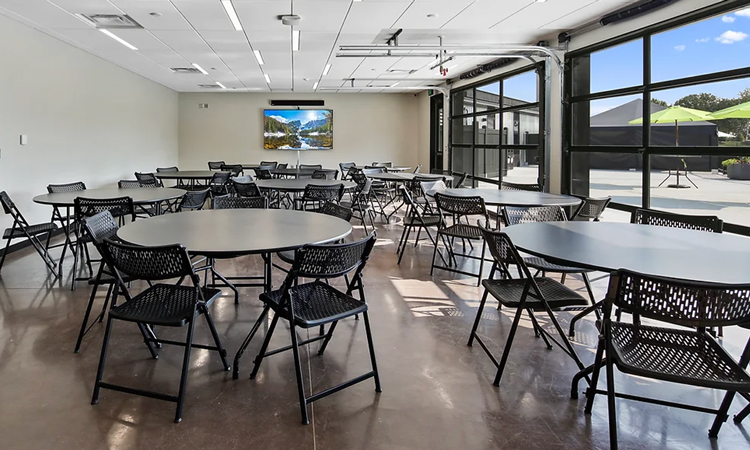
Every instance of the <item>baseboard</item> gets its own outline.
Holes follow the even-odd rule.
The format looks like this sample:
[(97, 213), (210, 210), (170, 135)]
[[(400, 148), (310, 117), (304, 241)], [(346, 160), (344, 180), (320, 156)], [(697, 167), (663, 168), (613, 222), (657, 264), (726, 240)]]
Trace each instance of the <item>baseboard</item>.
[[(7, 250), (7, 253), (10, 254), (16, 251), (23, 249), (32, 245), (28, 239), (24, 239), (10, 245)], [(64, 229), (60, 228), (52, 232), (52, 238), (60, 235), (64, 235)], [(47, 238), (44, 234), (37, 236), (41, 242), (45, 242)], [(5, 254), (5, 249), (4, 245), (0, 251), (0, 258)]]

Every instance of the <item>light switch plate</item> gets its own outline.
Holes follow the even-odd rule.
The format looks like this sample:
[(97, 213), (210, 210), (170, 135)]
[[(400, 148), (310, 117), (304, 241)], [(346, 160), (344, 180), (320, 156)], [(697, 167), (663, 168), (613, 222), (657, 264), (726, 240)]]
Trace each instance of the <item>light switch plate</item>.
[(23, 134), (21, 135), (20, 136), (20, 145), (27, 145), (28, 141), (28, 136), (24, 134)]

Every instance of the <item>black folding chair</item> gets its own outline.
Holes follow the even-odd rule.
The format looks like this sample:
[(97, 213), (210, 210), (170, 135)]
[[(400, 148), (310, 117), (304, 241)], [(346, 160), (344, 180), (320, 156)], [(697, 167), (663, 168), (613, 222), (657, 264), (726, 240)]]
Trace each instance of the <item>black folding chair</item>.
[[(430, 232), (429, 227), (440, 227), (441, 217), (439, 214), (434, 214), (422, 213), (419, 207), (414, 201), (407, 187), (402, 185), (399, 188), (407, 206), (403, 221), (404, 228), (401, 235), (397, 249), (398, 259), (398, 264), (400, 264), (410, 235), (413, 230), (417, 228), (417, 235), (415, 239), (414, 246), (418, 246), (422, 230), (424, 230), (427, 236), (433, 245), (437, 246), (437, 242)], [(444, 264), (448, 265), (441, 253), (440, 255)]]
[(343, 206), (349, 208), (354, 212), (353, 218), (361, 221), (364, 228), (365, 233), (368, 233), (367, 220), (369, 219), (373, 232), (376, 232), (374, 221), (374, 214), (372, 210), (371, 193), (371, 180), (360, 172), (353, 173), (353, 181), (358, 185), (355, 191), (352, 195), (352, 201), (343, 201), (339, 203)]
[[(522, 316), (525, 310), (530, 317), (536, 336), (542, 337), (548, 349), (552, 348), (551, 341), (572, 358), (580, 369), (584, 367), (552, 311), (567, 307), (584, 306), (588, 304), (587, 300), (566, 286), (550, 278), (533, 276), (511, 240), (505, 233), (480, 227), (481, 231), (493, 257), (494, 263), (489, 278), (482, 281), (485, 290), (480, 303), (467, 345), (472, 346), (474, 339), (478, 342), (497, 368), (493, 384), (498, 387)], [(500, 361), (497, 361), (488, 347), (477, 331), (489, 293), (503, 306), (516, 310), (512, 325)], [(560, 342), (538, 324), (534, 312), (545, 312), (559, 335)], [(520, 269), (520, 278), (511, 278), (508, 268), (512, 264)], [(499, 272), (502, 278), (495, 280), (494, 275)]]
[[(58, 261), (61, 267), (68, 247), (73, 253), (74, 249), (74, 244), (71, 238), (73, 232), (74, 216), (72, 215), (70, 206), (65, 207), (65, 212), (64, 214), (59, 206), (53, 206), (51, 222), (59, 222), (60, 226), (63, 230), (66, 238), (63, 244), (49, 245), (48, 249), (56, 248), (62, 246), (63, 248)], [(48, 193), (56, 193), (79, 192), (86, 189), (85, 182), (78, 182), (59, 184), (48, 184), (47, 189)]]
[(210, 192), (210, 196), (212, 197), (225, 195), (229, 193), (228, 187), (230, 179), (230, 172), (218, 172), (213, 174), (210, 180), (208, 185)]
[(316, 185), (311, 183), (306, 186), (302, 197), (295, 199), (295, 209), (309, 211), (314, 211), (319, 208), (326, 202), (332, 202), (339, 203), (344, 195), (344, 184), (330, 185)]
[(151, 185), (155, 187), (163, 187), (162, 182), (152, 173), (143, 173), (135, 172), (135, 177), (140, 183), (142, 187), (146, 187), (147, 185)]
[(225, 171), (230, 173), (230, 178), (238, 177), (242, 175), (243, 175), (243, 170), (242, 165), (234, 164), (223, 164), (220, 168), (221, 171)]
[(611, 196), (597, 198), (581, 196), (575, 196), (581, 199), (581, 203), (569, 220), (598, 221), (605, 210), (611, 201)]
[(177, 209), (177, 212), (192, 210), (202, 210), (205, 203), (209, 196), (210, 189), (206, 188), (207, 189), (201, 190), (187, 191), (181, 200)]
[(208, 165), (209, 170), (219, 171), (224, 164), (225, 166), (225, 161), (210, 161), (209, 160)]
[[(263, 311), (235, 356), (233, 378), (237, 379), (239, 375), (239, 360), (261, 326), (265, 323), (269, 310), (274, 310), (274, 315), (259, 353), (255, 360), (250, 378), (255, 379), (264, 358), (291, 349), (294, 357), (301, 414), (303, 424), (309, 424), (307, 408), (308, 404), (370, 378), (374, 378), (376, 391), (381, 393), (381, 389), (370, 326), (362, 273), (376, 239), (373, 234), (364, 239), (353, 243), (322, 245), (307, 245), (298, 250), (294, 263), (280, 289), (261, 294), (260, 298), (264, 305)], [(305, 394), (299, 346), (322, 340), (318, 355), (323, 354), (339, 321), (359, 314), (363, 316), (372, 370), (338, 385), (309, 396)], [(280, 318), (290, 323), (292, 345), (269, 351), (268, 346)], [(297, 328), (307, 329), (331, 323), (327, 333), (299, 342), (297, 335)], [(354, 272), (344, 293), (324, 281)], [(298, 283), (302, 277), (315, 280), (307, 283)], [(359, 298), (351, 296), (356, 290)]]
[[(616, 450), (618, 446), (615, 404), (617, 397), (670, 407), (717, 414), (709, 432), (709, 438), (717, 437), (736, 392), (750, 394), (750, 376), (713, 337), (707, 330), (713, 327), (737, 325), (750, 322), (750, 285), (730, 285), (693, 282), (649, 276), (620, 269), (612, 275), (604, 307), (603, 319), (590, 387), (587, 391), (586, 415), (591, 413), (596, 394), (606, 394), (608, 401), (610, 448)], [(620, 393), (615, 390), (614, 367), (628, 375), (727, 391), (718, 409)], [(615, 306), (633, 313), (633, 323), (625, 323), (612, 320), (612, 311)], [(606, 367), (607, 390), (597, 389), (601, 367)], [(672, 326), (645, 325), (640, 322), (643, 317)], [(747, 348), (742, 358), (746, 361), (750, 355)]]
[(537, 183), (526, 184), (518, 183), (514, 183), (502, 181), (501, 184), (501, 190), (518, 191), (532, 191), (539, 192), (542, 190), (540, 185)]
[(262, 196), (256, 197), (233, 197), (229, 195), (225, 195), (221, 196), (213, 197), (213, 209), (246, 209), (259, 208), (264, 209), (268, 208), (268, 198)]
[[(136, 217), (141, 218), (148, 218), (157, 215), (157, 208), (155, 204), (144, 205), (140, 204), (135, 206), (136, 210)], [(161, 186), (154, 184), (143, 184), (137, 180), (120, 180), (118, 183), (118, 188), (123, 189), (153, 188), (157, 188)], [(169, 203), (166, 210), (170, 209)]]
[(263, 195), (255, 183), (250, 180), (248, 182), (238, 181), (236, 178), (232, 180), (232, 188), (235, 194), (240, 197), (259, 197)]
[(723, 232), (723, 221), (716, 216), (678, 214), (662, 211), (647, 209), (636, 209), (631, 216), (631, 223), (686, 229), (719, 233)]
[[(219, 289), (201, 288), (199, 277), (195, 274), (187, 250), (180, 244), (152, 247), (126, 245), (107, 240), (102, 247), (105, 259), (115, 274), (118, 286), (127, 301), (110, 309), (108, 316), (91, 404), (98, 404), (100, 389), (108, 389), (177, 403), (174, 422), (180, 422), (185, 398), (188, 371), (192, 347), (218, 351), (225, 370), (231, 370), (208, 308), (221, 293)], [(185, 346), (178, 395), (172, 395), (113, 384), (102, 380), (113, 320), (120, 320), (135, 323), (140, 327), (153, 357), (158, 358), (154, 344), (166, 344)], [(160, 339), (144, 330), (151, 325), (170, 327), (188, 326), (185, 342)], [(203, 314), (209, 327), (215, 346), (193, 344), (195, 318)], [(135, 296), (131, 296), (123, 277), (152, 281), (161, 281), (178, 278), (177, 284), (156, 283)], [(186, 279), (190, 285), (183, 284)]]
[[(52, 257), (49, 252), (49, 244), (52, 233), (58, 229), (57, 225), (52, 222), (30, 225), (5, 191), (0, 192), (0, 202), (5, 213), (10, 215), (13, 219), (13, 227), (4, 229), (3, 238), (7, 241), (0, 263), (0, 272), (7, 256), (12, 240), (25, 238), (29, 241), (45, 263), (56, 279), (61, 276), (61, 270), (57, 267), (57, 263)], [(46, 242), (42, 243), (38, 238), (43, 235), (46, 235)]]

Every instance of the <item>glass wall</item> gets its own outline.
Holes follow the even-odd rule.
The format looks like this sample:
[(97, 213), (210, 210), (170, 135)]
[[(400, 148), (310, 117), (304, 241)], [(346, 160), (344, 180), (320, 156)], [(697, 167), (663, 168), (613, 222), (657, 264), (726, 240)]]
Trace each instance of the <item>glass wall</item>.
[[(572, 52), (567, 56), (566, 89), (570, 94), (566, 112), (564, 145), (566, 169), (565, 190), (575, 194), (613, 197), (613, 207), (626, 210), (641, 206), (687, 214), (716, 215), (725, 221), (733, 231), (750, 233), (750, 207), (750, 51), (750, 8), (729, 10), (723, 5), (651, 28), (621, 41)], [(734, 113), (722, 113), (724, 109), (734, 107)], [(625, 220), (627, 215), (619, 214), (616, 220)]]
[(539, 100), (543, 89), (539, 73), (543, 73), (543, 65), (516, 71), (453, 91), (451, 97), (451, 171), (458, 173), (467, 172), (470, 176), (470, 181), (474, 186), (497, 185), (502, 179), (522, 183), (537, 183), (541, 176), (543, 149), (541, 104)]

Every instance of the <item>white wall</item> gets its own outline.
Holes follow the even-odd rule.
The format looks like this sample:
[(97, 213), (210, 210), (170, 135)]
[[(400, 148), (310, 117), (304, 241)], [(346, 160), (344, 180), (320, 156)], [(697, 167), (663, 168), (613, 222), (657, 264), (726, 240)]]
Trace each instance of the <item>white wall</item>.
[[(179, 169), (207, 169), (207, 161), (214, 160), (250, 164), (266, 160), (295, 164), (297, 151), (263, 149), (263, 109), (275, 109), (268, 104), (270, 99), (316, 99), (325, 101), (325, 108), (333, 110), (334, 124), (334, 148), (330, 150), (301, 151), (301, 164), (320, 164), (328, 168), (338, 168), (339, 162), (354, 162), (361, 164), (390, 161), (397, 165), (414, 166), (422, 161), (418, 157), (421, 129), (419, 98), (411, 94), (346, 94), (241, 93), (220, 92), (216, 93), (182, 93), (179, 98)], [(199, 109), (199, 103), (208, 103), (209, 109)]]
[[(32, 197), (46, 192), (46, 184), (83, 181), (91, 188), (114, 184), (121, 178), (132, 178), (135, 171), (154, 170), (155, 166), (174, 165), (177, 161), (177, 112), (178, 93), (8, 18), (0, 15), (0, 190), (6, 190), (30, 222), (48, 221), (51, 215), (51, 207), (32, 203)], [(12, 225), (9, 216), (0, 215), (0, 228)], [(18, 139), (21, 134), (28, 135), (28, 145), (21, 146)]]

